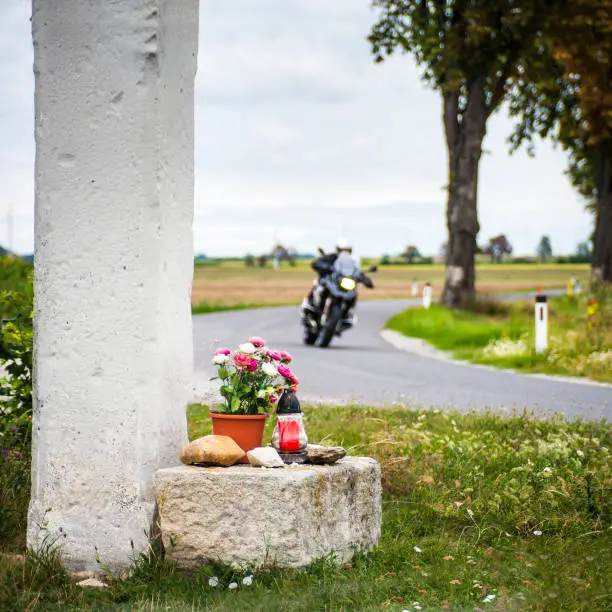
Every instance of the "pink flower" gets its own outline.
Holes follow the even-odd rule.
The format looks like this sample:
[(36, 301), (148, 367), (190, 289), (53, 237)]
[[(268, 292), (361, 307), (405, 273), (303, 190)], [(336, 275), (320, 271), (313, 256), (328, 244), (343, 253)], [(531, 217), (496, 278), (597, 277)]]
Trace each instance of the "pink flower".
[(231, 353), (230, 349), (225, 348), (221, 348), (217, 350), (216, 350), (213, 355), (215, 356), (218, 355), (228, 355)]
[(277, 369), (280, 375), (288, 379), (290, 379), (293, 375), (289, 367), (285, 366), (287, 365), (280, 364)]
[(249, 342), (254, 345), (254, 346), (259, 348), (264, 346), (265, 342), (263, 338), (259, 337), (251, 337), (250, 339), (249, 337)]
[[(234, 355), (233, 360), (237, 367), (249, 368), (254, 361), (249, 355), (242, 353), (238, 353)], [(254, 363), (257, 364), (257, 362)]]
[(290, 363), (292, 360), (292, 356), (288, 353), (284, 351), (282, 351), (280, 352), (281, 360), (285, 363)]
[(272, 404), (276, 403), (278, 401), (278, 397), (274, 395), (271, 395), (269, 399), (269, 402)]
[(276, 361), (280, 361), (281, 359), (281, 354), (276, 351), (271, 350), (267, 350), (266, 352), (266, 356)]
[(289, 381), (294, 385), (298, 385), (299, 384), (299, 380), (295, 375), (291, 375), (293, 376), (289, 377)]
[(256, 370), (258, 366), (258, 361), (252, 358), (249, 364), (247, 365), (247, 369), (248, 371), (252, 371)]

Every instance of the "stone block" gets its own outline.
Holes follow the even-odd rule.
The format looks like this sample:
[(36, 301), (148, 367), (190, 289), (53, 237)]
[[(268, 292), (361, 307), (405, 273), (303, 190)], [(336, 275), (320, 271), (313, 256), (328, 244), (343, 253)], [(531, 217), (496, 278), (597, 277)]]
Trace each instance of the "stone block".
[(332, 552), (338, 562), (345, 562), (351, 559), (355, 551), (369, 551), (378, 543), (381, 529), (381, 491), (380, 466), (374, 459), (362, 457), (346, 457), (335, 464), (326, 466), (296, 465), (280, 469), (263, 469), (241, 464), (227, 468), (204, 468), (185, 466), (157, 470), (154, 480), (154, 490), (158, 508), (161, 533), (168, 560), (176, 562), (178, 567), (191, 569), (213, 562), (239, 567), (276, 566), (286, 568), (302, 567)]

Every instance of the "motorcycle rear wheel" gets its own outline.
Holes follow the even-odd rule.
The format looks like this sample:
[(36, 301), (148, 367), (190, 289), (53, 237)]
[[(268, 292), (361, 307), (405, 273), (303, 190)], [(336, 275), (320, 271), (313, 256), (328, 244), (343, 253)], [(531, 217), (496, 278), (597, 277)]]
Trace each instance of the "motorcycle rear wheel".
[(333, 303), (330, 308), (329, 314), (327, 318), (326, 324), (321, 331), (318, 338), (318, 345), (323, 348), (328, 347), (337, 329), (341, 316), (341, 305), (338, 303)]

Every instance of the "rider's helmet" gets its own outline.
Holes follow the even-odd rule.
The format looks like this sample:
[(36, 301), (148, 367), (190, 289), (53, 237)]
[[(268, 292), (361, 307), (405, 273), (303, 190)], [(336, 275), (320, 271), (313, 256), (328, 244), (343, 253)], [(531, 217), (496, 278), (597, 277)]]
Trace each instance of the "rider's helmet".
[(349, 253), (352, 253), (352, 247), (349, 242), (347, 238), (343, 237), (339, 237), (336, 242), (336, 248), (337, 252), (340, 252), (345, 251)]

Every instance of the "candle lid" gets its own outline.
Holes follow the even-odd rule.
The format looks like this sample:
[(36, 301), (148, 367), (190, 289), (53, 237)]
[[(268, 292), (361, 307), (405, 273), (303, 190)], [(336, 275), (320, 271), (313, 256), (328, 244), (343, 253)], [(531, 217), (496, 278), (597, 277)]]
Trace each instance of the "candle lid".
[(292, 390), (285, 389), (279, 400), (277, 408), (277, 414), (292, 414), (301, 413), (300, 403), (297, 397)]

